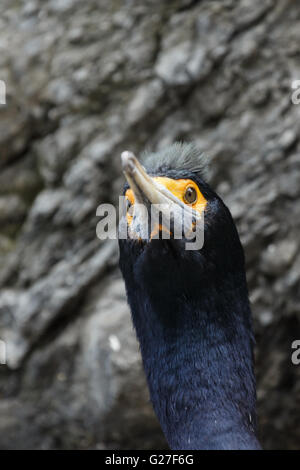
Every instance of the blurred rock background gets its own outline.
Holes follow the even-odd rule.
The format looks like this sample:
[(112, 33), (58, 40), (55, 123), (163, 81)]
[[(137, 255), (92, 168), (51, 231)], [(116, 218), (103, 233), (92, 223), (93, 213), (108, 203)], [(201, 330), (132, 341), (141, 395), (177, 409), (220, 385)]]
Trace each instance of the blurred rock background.
[(0, 78), (7, 84), (7, 106), (0, 106), (0, 337), (7, 342), (7, 366), (0, 366), (0, 448), (74, 448), (163, 449), (166, 445), (151, 407), (117, 262), (118, 255), (116, 242), (101, 242), (96, 237), (96, 207), (103, 202), (116, 202), (122, 185), (119, 157), (121, 150), (130, 149), (139, 154), (145, 147), (154, 150), (178, 140), (194, 141), (209, 154), (211, 162), (211, 182), (230, 208), (236, 221), (246, 251), (248, 276), (257, 343), (258, 409), (262, 444), (267, 449), (295, 449), (300, 447), (300, 367), (291, 364), (291, 342), (300, 338), (299, 290), (300, 270), (299, 238), (300, 232), (300, 105), (291, 104), (292, 81), (300, 78), (300, 4), (291, 0), (182, 0), (163, 2), (156, 0), (26, 0), (2, 0), (0, 6)]

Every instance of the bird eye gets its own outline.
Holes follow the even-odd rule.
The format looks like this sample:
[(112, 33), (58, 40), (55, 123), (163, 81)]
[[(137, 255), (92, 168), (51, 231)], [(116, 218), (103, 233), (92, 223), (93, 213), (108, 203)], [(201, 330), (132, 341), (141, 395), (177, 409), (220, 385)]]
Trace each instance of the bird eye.
[(184, 201), (188, 204), (194, 204), (197, 200), (197, 192), (195, 188), (191, 186), (188, 186), (186, 190), (184, 196)]

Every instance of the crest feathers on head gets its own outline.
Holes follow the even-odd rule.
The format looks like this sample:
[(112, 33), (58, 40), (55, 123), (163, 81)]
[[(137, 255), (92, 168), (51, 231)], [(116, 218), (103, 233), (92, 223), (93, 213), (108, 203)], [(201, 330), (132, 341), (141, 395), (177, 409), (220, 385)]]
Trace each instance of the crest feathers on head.
[(144, 152), (141, 159), (141, 162), (150, 173), (159, 173), (164, 171), (165, 169), (177, 171), (187, 171), (199, 174), (201, 178), (206, 179), (208, 172), (208, 160), (205, 154), (193, 143), (187, 143), (175, 142), (174, 144), (157, 152)]

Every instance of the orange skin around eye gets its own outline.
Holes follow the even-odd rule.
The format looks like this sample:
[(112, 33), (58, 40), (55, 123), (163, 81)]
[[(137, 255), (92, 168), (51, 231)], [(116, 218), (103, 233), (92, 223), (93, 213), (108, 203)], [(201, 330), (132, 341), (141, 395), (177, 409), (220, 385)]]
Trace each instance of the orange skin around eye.
[[(192, 180), (188, 179), (181, 179), (175, 180), (170, 178), (164, 177), (155, 177), (153, 180), (162, 185), (172, 193), (176, 197), (183, 203), (187, 204), (184, 198), (185, 192), (188, 187), (192, 187), (196, 190), (197, 194), (197, 199), (194, 204), (188, 204), (201, 215), (204, 210), (208, 201), (204, 197), (196, 184)], [(134, 193), (130, 188), (126, 192), (125, 197), (130, 201), (132, 205), (135, 203)], [(157, 230), (163, 231), (163, 227), (159, 226), (151, 235), (151, 239), (156, 233), (157, 235)], [(127, 212), (127, 219), (129, 226), (132, 221), (132, 216)]]
[(196, 190), (197, 194), (197, 199), (194, 204), (188, 204), (195, 210), (200, 214), (204, 211), (207, 201), (202, 194), (198, 187), (196, 183), (189, 179), (181, 179), (175, 180), (170, 178), (164, 177), (155, 177), (154, 180), (158, 183), (163, 185), (167, 189), (182, 202), (186, 204), (184, 197), (187, 188), (192, 187)]

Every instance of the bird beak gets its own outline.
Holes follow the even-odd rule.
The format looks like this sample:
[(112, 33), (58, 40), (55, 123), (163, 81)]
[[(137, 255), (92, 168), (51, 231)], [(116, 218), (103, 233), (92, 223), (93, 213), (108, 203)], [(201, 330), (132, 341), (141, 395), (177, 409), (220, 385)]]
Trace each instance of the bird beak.
[[(147, 214), (139, 212), (135, 212), (136, 227), (131, 227), (132, 230), (141, 230), (141, 225), (145, 223), (145, 219), (153, 216), (156, 209), (162, 214), (163, 226), (169, 234), (172, 232), (182, 237), (182, 232), (186, 233), (191, 230), (192, 225), (195, 224), (199, 216), (197, 212), (185, 204), (172, 194), (169, 190), (149, 176), (144, 168), (139, 162), (132, 152), (126, 151), (121, 154), (123, 171), (130, 187), (134, 194), (136, 204), (145, 206), (147, 210)], [(150, 220), (152, 229), (148, 232), (146, 237), (145, 232), (141, 238), (150, 238), (153, 231), (153, 221)]]
[(160, 204), (163, 202), (165, 202), (161, 196), (158, 186), (153, 179), (147, 173), (143, 167), (139, 162), (132, 152), (126, 151), (121, 154), (121, 156), (123, 171), (128, 183), (134, 194), (137, 203), (142, 203)]

